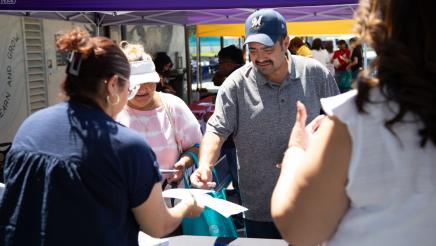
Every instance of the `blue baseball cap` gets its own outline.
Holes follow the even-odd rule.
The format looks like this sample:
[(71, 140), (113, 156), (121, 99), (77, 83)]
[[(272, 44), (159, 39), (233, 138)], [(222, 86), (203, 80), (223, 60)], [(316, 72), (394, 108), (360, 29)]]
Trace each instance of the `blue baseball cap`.
[(244, 44), (251, 42), (255, 42), (260, 43), (266, 46), (273, 46), (279, 38), (286, 34), (287, 36), (287, 31), (286, 22), (284, 18), (281, 14), (274, 10), (270, 9), (261, 9), (251, 14), (247, 19), (245, 23), (245, 29), (246, 39)]

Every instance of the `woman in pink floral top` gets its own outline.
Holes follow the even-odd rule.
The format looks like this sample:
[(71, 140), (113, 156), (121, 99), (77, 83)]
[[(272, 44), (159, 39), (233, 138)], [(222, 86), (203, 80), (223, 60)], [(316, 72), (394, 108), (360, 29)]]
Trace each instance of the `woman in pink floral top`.
[(139, 45), (128, 45), (123, 49), (129, 60), (131, 66), (130, 87), (131, 94), (127, 104), (123, 110), (117, 117), (118, 121), (128, 127), (136, 130), (142, 134), (155, 152), (159, 165), (160, 169), (176, 169), (180, 171), (172, 174), (167, 174), (163, 173), (163, 178), (169, 183), (179, 183), (183, 176), (184, 170), (192, 165), (195, 160), (198, 153), (198, 143), (200, 143), (202, 136), (199, 123), (184, 101), (173, 95), (156, 91), (156, 84), (160, 79), (155, 70), (155, 66), (150, 56), (143, 51), (143, 47)]

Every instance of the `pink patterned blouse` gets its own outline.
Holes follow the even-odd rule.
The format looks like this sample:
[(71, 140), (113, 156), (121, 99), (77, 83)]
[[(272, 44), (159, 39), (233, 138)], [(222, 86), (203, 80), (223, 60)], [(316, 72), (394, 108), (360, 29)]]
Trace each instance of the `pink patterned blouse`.
[[(169, 121), (169, 117), (166, 113), (163, 105), (155, 109), (148, 111), (143, 111), (134, 109), (126, 105), (122, 111), (117, 117), (117, 121), (124, 125), (137, 131), (144, 136), (146, 140), (150, 145), (157, 157), (160, 168), (167, 169), (172, 169), (174, 165), (177, 161), (179, 156), (177, 142), (183, 151), (191, 148), (195, 143), (200, 143), (202, 136), (199, 123), (184, 101), (173, 95), (165, 93), (160, 93), (161, 98), (167, 104), (173, 118), (172, 122)], [(169, 176), (164, 174), (163, 179)], [(172, 127), (174, 124), (174, 130)]]

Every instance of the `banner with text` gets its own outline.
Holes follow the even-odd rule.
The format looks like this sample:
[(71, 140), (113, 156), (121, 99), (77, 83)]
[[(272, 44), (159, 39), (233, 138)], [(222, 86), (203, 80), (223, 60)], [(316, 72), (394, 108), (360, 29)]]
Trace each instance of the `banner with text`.
[[(24, 50), (22, 32), (21, 19), (18, 17), (4, 16), (0, 16), (0, 71), (0, 133), (1, 131), (0, 141), (4, 141), (5, 136), (11, 131), (16, 131), (21, 121), (23, 120), (27, 113), (27, 98), (24, 62)], [(8, 141), (11, 141), (10, 137), (8, 137)]]

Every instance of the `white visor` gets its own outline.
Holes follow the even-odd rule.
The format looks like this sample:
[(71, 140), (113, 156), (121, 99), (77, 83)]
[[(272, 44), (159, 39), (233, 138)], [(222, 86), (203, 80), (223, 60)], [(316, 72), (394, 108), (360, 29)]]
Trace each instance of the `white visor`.
[(140, 61), (130, 62), (131, 72), (130, 79), (129, 77), (130, 84), (128, 100), (132, 99), (135, 96), (139, 89), (141, 84), (148, 83), (158, 83), (160, 80), (159, 74), (155, 71), (155, 66), (152, 60), (142, 60), (144, 61)]

